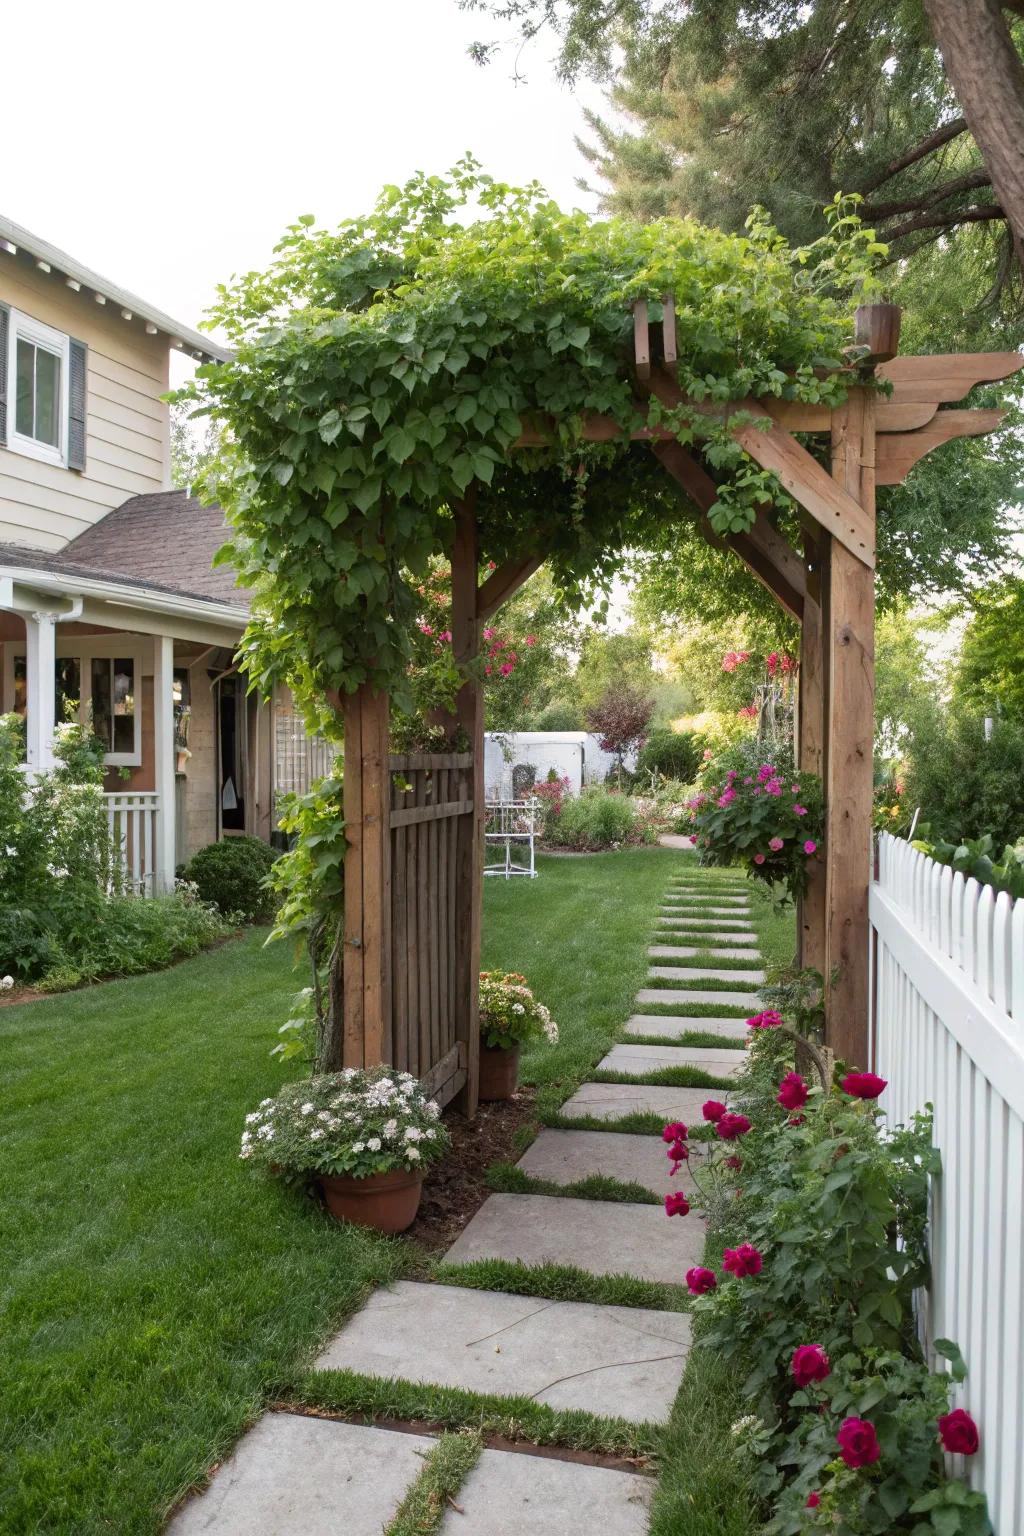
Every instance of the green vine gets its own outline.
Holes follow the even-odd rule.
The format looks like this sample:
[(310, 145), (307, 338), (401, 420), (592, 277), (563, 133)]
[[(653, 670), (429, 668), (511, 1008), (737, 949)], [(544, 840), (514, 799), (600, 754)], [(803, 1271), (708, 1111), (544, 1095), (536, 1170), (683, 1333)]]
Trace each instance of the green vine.
[[(669, 416), (654, 402), (638, 411), (632, 367), (632, 303), (675, 295), (680, 389), (704, 408), (763, 394), (806, 401), (841, 400), (852, 300), (870, 294), (873, 265), (883, 251), (843, 198), (832, 205), (830, 236), (807, 249), (792, 250), (757, 210), (742, 238), (677, 219), (597, 222), (559, 209), (536, 184), (518, 189), (494, 181), (467, 157), (446, 178), (421, 176), (383, 191), (373, 212), (329, 234), (305, 216), (285, 234), (267, 271), (247, 274), (222, 288), (211, 318), (225, 328), (236, 353), (231, 361), (205, 365), (180, 397), (223, 425), (221, 457), (206, 477), (206, 493), (223, 504), (236, 531), (226, 552), (257, 596), (241, 655), (256, 686), (286, 680), (308, 708), (320, 707), (325, 695), (370, 681), (409, 708), (407, 677), (418, 610), (416, 591), (434, 556), (451, 553), (453, 504), (474, 486), (483, 557), (497, 563), (533, 550), (547, 552), (558, 589), (573, 603), (610, 580), (624, 549), (640, 547), (675, 507), (675, 491), (648, 449), (629, 442), (628, 431)], [(727, 416), (693, 410), (670, 413), (675, 433), (702, 455), (722, 485), (712, 520), (723, 531), (750, 526), (756, 504), (782, 497), (777, 483), (738, 449)], [(585, 412), (605, 413), (624, 429), (622, 441), (597, 445), (581, 439)], [(516, 448), (524, 420), (550, 425), (550, 443)], [(471, 203), (480, 215), (460, 223)]]

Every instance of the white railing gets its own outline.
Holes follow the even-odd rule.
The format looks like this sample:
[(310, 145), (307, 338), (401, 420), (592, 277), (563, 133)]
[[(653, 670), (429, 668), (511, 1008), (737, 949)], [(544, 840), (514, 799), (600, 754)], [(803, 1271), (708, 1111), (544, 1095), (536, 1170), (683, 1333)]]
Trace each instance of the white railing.
[(934, 862), (904, 842), (883, 833), (879, 849), (879, 872), (870, 894), (874, 995), (872, 1028), (873, 1068), (889, 1082), (882, 1101), (891, 1123), (905, 1123), (929, 1102), (934, 1107), (934, 1140), (942, 1159), (942, 1174), (933, 1182), (930, 1211), (932, 1281), (921, 1311), (922, 1334), (930, 1353), (933, 1339), (948, 1338), (959, 1344), (969, 1369), (966, 1383), (955, 1394), (980, 1425), (981, 1451), (960, 1469), (985, 1491), (996, 1536), (1017, 1536), (1024, 1527), (1024, 1238), (1024, 904)]
[(109, 831), (114, 861), (113, 886), (128, 893), (151, 897), (160, 887), (157, 854), (156, 823), (159, 812), (159, 796), (154, 792), (124, 792), (105, 795)]

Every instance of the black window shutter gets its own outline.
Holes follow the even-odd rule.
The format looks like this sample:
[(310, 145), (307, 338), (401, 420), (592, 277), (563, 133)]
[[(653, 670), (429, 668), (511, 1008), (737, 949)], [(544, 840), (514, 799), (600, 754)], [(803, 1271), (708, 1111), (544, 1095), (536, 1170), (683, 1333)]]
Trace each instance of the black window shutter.
[(69, 378), (68, 467), (75, 470), (84, 470), (86, 465), (86, 407), (87, 347), (83, 342), (70, 339)]
[(7, 395), (9, 328), (9, 310), (6, 305), (0, 304), (0, 445), (7, 445)]

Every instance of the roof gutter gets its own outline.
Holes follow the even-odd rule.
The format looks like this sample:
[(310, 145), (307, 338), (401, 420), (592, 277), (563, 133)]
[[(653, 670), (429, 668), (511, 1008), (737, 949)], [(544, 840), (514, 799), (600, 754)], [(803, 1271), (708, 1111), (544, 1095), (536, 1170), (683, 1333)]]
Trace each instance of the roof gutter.
[(150, 612), (222, 624), (226, 627), (243, 629), (249, 620), (248, 610), (243, 607), (179, 595), (155, 592), (150, 588), (110, 583), (78, 576), (63, 577), (54, 573), (20, 566), (0, 566), (0, 608), (13, 606), (13, 586), (24, 585), (39, 591), (67, 597), (80, 604), (85, 597), (97, 598), (111, 606), (134, 608)]

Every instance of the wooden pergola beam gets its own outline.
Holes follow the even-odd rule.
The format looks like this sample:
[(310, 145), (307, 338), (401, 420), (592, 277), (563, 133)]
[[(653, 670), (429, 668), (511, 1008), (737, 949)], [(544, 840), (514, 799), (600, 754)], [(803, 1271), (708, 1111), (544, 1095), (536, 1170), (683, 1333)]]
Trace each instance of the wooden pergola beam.
[(913, 465), (935, 448), (949, 441), (967, 436), (985, 435), (997, 429), (1006, 412), (1000, 409), (955, 409), (937, 412), (928, 424), (915, 431), (888, 435), (879, 439), (877, 446), (876, 483), (880, 485), (900, 485)]
[(1024, 355), (1018, 352), (993, 352), (973, 354), (940, 354), (897, 357), (879, 366), (876, 376), (893, 384), (895, 388), (894, 398), (902, 404), (917, 402), (949, 403), (961, 400), (976, 384), (1004, 379), (1024, 368)]
[(511, 598), (540, 567), (547, 557), (546, 552), (538, 552), (495, 569), (477, 589), (476, 612), (479, 620), (487, 620), (506, 602)]

